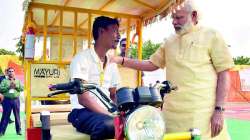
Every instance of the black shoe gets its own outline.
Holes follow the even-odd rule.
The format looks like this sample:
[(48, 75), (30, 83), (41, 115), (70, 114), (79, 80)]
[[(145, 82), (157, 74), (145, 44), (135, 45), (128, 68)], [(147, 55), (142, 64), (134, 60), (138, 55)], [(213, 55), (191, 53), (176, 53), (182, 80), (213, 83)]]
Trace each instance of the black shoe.
[(21, 132), (17, 132), (17, 135), (22, 135), (22, 133)]
[(4, 133), (0, 132), (0, 137), (4, 136)]
[(13, 120), (9, 120), (8, 124), (9, 123), (10, 124), (14, 122)]

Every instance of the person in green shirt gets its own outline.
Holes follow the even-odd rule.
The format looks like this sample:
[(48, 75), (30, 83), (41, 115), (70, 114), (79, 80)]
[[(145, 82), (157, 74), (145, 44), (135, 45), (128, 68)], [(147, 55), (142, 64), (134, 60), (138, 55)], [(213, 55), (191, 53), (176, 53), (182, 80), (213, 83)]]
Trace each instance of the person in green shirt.
[[(7, 69), (5, 69), (4, 75), (0, 76), (0, 84), (4, 79), (8, 78)], [(0, 104), (3, 100), (4, 96), (3, 97), (2, 93), (0, 93)], [(15, 121), (11, 120), (11, 119), (10, 117), (9, 122), (9, 123), (13, 123)]]
[(23, 86), (21, 83), (21, 81), (15, 78), (15, 72), (14, 68), (9, 67), (7, 70), (8, 76), (8, 78), (3, 80), (0, 85), (0, 92), (3, 94), (4, 98), (3, 103), (2, 101), (3, 112), (0, 124), (0, 137), (4, 135), (7, 127), (9, 118), (10, 118), (11, 113), (12, 109), (15, 117), (16, 134), (21, 135), (21, 131), (20, 114), (20, 99), (19, 101), (20, 92), (23, 91)]

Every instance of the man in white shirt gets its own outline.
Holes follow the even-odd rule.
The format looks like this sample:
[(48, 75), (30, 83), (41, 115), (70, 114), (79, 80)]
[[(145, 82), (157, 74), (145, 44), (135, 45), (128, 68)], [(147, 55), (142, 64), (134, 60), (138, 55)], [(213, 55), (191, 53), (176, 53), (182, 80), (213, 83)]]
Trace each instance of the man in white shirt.
[[(104, 91), (106, 90), (105, 94), (113, 100), (114, 100), (116, 89), (119, 83), (119, 74), (118, 69), (116, 64), (110, 63), (109, 58), (106, 54), (109, 49), (115, 48), (119, 41), (120, 37), (118, 29), (119, 29), (119, 24), (117, 19), (102, 16), (96, 18), (93, 25), (92, 31), (95, 42), (94, 47), (85, 50), (77, 54), (73, 59), (70, 65), (70, 72), (71, 80), (80, 79), (84, 83), (93, 83), (98, 84)], [(108, 110), (95, 94), (88, 91), (81, 94), (75, 95), (71, 95), (71, 103), (73, 108), (71, 112), (68, 117), (68, 121), (80, 132), (86, 133), (90, 135), (91, 140), (100, 140), (110, 138), (114, 138), (114, 127), (112, 114)], [(98, 94), (95, 90), (94, 92)]]

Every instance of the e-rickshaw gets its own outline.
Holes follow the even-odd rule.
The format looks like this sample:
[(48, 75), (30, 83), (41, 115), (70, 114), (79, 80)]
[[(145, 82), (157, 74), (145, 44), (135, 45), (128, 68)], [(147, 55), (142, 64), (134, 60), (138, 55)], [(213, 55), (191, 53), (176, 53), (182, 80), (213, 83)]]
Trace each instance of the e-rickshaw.
[[(71, 109), (70, 105), (45, 105), (39, 106), (35, 105), (34, 101), (65, 101), (69, 100), (68, 94), (51, 97), (47, 97), (49, 91), (47, 86), (50, 84), (64, 83), (70, 80), (68, 72), (70, 61), (75, 54), (86, 47), (91, 47), (92, 43), (91, 31), (92, 23), (95, 17), (102, 15), (118, 18), (120, 22), (120, 31), (127, 39), (127, 43), (126, 50), (128, 50), (131, 43), (133, 43), (137, 35), (138, 39), (138, 59), (142, 60), (142, 33), (143, 27), (156, 21), (163, 19), (174, 9), (181, 5), (184, 0), (101, 0), (24, 0), (23, 7), (26, 12), (22, 35), (25, 43), (24, 52), (25, 84), (25, 102), (26, 124), (26, 138), (29, 140), (41, 139), (41, 131), (37, 128), (41, 127), (39, 111), (46, 110), (51, 111), (50, 119), (52, 139), (66, 139), (70, 140), (85, 139), (89, 139), (89, 136), (81, 133), (77, 133), (71, 125), (67, 121), (67, 115)], [(119, 66), (119, 68), (122, 73), (122, 86), (135, 87), (140, 86), (141, 82), (141, 71), (136, 71)], [(163, 139), (166, 140), (187, 140), (195, 139), (190, 132), (185, 132), (176, 134), (166, 134)]]

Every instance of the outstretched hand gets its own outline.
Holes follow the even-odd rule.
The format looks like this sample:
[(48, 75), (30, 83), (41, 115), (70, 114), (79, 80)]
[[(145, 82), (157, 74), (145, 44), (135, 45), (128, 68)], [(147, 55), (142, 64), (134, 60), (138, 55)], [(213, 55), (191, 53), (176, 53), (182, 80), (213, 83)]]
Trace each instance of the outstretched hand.
[(123, 58), (120, 56), (114, 56), (110, 57), (110, 62), (112, 63), (121, 64), (121, 62)]

